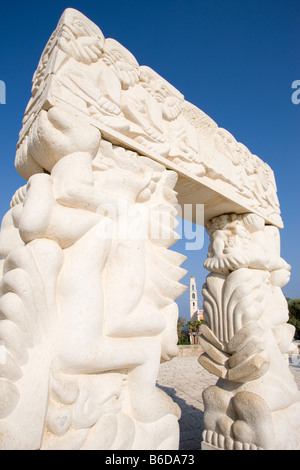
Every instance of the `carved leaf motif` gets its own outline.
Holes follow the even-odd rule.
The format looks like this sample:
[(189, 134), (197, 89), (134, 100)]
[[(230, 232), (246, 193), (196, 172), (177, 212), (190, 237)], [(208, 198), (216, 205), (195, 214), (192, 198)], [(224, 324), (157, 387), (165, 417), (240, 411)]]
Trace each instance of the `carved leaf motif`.
[(257, 321), (263, 313), (263, 306), (262, 301), (265, 294), (264, 281), (267, 277), (267, 273), (253, 270), (243, 269), (239, 269), (238, 271), (232, 272), (226, 279), (225, 275), (219, 275), (213, 274), (209, 275), (203, 289), (205, 318), (215, 335), (223, 343), (228, 344), (232, 338), (244, 325), (250, 321)]

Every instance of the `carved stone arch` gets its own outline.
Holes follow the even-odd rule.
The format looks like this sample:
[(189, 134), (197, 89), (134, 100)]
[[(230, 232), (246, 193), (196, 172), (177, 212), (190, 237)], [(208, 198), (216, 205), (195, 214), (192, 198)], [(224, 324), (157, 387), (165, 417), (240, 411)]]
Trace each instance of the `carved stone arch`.
[(205, 205), (204, 223), (210, 237), (209, 253), (205, 265), (210, 272), (203, 290), (205, 323), (201, 328), (200, 341), (204, 351), (198, 362), (220, 378), (217, 385), (204, 391), (205, 415), (204, 449), (300, 449), (300, 410), (299, 393), (285, 361), (292, 347), (293, 328), (286, 324), (288, 312), (281, 288), (288, 282), (290, 267), (280, 256), (279, 230), (282, 226), (274, 176), (271, 168), (200, 110), (184, 99), (183, 95), (147, 66), (140, 67), (132, 54), (116, 41), (104, 38), (100, 29), (78, 11), (68, 8), (61, 18), (45, 49), (33, 80), (32, 97), (26, 109), (15, 161), (16, 169), (28, 182), (13, 195), (10, 209), (3, 219), (0, 235), (1, 272), (0, 293), (0, 339), (5, 347), (5, 361), (0, 366), (0, 448), (5, 449), (52, 449), (173, 450), (178, 448), (180, 410), (171, 399), (155, 386), (159, 364), (177, 355), (177, 327), (178, 309), (174, 300), (186, 290), (179, 282), (186, 272), (181, 266), (186, 257), (170, 249), (179, 237), (175, 232), (177, 211), (196, 222), (195, 211), (185, 214), (184, 205)]

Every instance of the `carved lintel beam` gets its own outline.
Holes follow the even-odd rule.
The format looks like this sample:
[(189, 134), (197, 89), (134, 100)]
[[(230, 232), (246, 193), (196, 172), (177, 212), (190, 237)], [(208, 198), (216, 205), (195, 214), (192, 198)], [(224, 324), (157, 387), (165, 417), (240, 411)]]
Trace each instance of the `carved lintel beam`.
[[(149, 157), (179, 173), (178, 189), (180, 204), (199, 201), (206, 204), (207, 212), (212, 217), (228, 211), (241, 213), (250, 211), (257, 213), (276, 226), (282, 227), (282, 223), (274, 174), (270, 167), (240, 143), (227, 131), (221, 128), (201, 110), (185, 100), (183, 95), (162, 77), (149, 67), (140, 65), (130, 51), (115, 40), (105, 37), (99, 27), (75, 9), (66, 9), (45, 48), (33, 78), (32, 96), (26, 109), (19, 140), (16, 161), (17, 171), (26, 179), (37, 172), (48, 171), (49, 162), (43, 162), (36, 156), (27, 151), (31, 128), (42, 110), (48, 111), (51, 107), (60, 107), (97, 127), (105, 139)], [(195, 196), (193, 200), (188, 199), (191, 195)]]

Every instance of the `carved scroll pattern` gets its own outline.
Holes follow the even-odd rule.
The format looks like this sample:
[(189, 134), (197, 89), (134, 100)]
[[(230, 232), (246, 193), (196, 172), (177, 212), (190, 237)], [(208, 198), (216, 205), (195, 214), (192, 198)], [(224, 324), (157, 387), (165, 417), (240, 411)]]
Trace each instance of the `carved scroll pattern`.
[(16, 160), (16, 168), (26, 179), (34, 173), (42, 170), (35, 160), (23, 150), (30, 127), (42, 108), (47, 110), (52, 106), (63, 106), (93, 122), (103, 124), (138, 143), (156, 154), (166, 157), (188, 173), (201, 177), (203, 182), (213, 182), (216, 190), (229, 195), (233, 192), (246, 204), (267, 218), (272, 218), (275, 225), (281, 225), (280, 212), (275, 181), (271, 168), (241, 144), (227, 131), (218, 127), (216, 123), (200, 110), (185, 100), (182, 94), (149, 67), (140, 66), (133, 55), (124, 47), (113, 39), (105, 39), (100, 29), (78, 12), (70, 9), (65, 12), (45, 49), (33, 79), (32, 97), (26, 110)]
[(201, 328), (200, 342), (204, 351), (198, 362), (212, 373), (219, 377), (217, 384), (204, 391), (205, 415), (205, 431), (203, 435), (204, 442), (218, 448), (231, 450), (276, 449), (293, 449), (300, 448), (300, 431), (299, 427), (300, 407), (300, 399), (297, 387), (288, 366), (288, 356), (293, 350), (294, 327), (286, 323), (288, 319), (287, 304), (281, 289), (289, 280), (290, 267), (280, 256), (280, 242), (278, 229), (271, 226), (265, 226), (264, 220), (253, 214), (238, 215), (232, 214), (215, 218), (209, 223), (207, 228), (211, 241), (205, 267), (211, 271), (203, 288), (205, 324)]
[(168, 396), (155, 386), (160, 361), (168, 360), (177, 354), (177, 306), (173, 300), (186, 289), (178, 282), (186, 271), (179, 267), (186, 257), (167, 249), (178, 239), (175, 233), (176, 173), (167, 170), (160, 164), (103, 140), (98, 130), (58, 108), (42, 111), (30, 129), (26, 148), (49, 173), (32, 175), (26, 186), (17, 191), (12, 200), (11, 208), (3, 220), (0, 236), (3, 275), (0, 286), (0, 338), (5, 346), (7, 360), (0, 368), (1, 405), (0, 412), (1, 448), (58, 449), (143, 449), (150, 445), (154, 449), (176, 449), (178, 445), (178, 420), (181, 412)]

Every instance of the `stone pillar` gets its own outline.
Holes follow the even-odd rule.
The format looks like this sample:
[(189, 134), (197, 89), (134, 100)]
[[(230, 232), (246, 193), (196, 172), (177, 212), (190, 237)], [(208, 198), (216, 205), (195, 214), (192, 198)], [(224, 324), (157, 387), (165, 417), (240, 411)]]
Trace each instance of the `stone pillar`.
[(200, 342), (205, 352), (199, 357), (199, 363), (212, 373), (219, 377), (217, 384), (205, 390), (203, 394), (205, 410), (202, 449), (249, 450), (262, 449), (266, 450), (293, 449), (300, 449), (300, 395), (288, 365), (288, 356), (293, 350), (294, 327), (287, 323), (288, 319), (287, 303), (281, 289), (290, 279), (290, 267), (280, 256), (280, 242), (279, 231), (276, 227), (265, 225), (264, 219), (256, 215), (249, 213), (243, 215), (229, 214), (214, 218), (206, 227), (210, 237), (210, 245), (205, 267), (211, 271), (203, 288), (205, 324), (201, 326)]
[(2, 224), (0, 239), (1, 266), (3, 273), (0, 285), (0, 343), (5, 349), (5, 361), (0, 366), (0, 449), (100, 450), (105, 449), (178, 449), (180, 409), (165, 393), (155, 386), (160, 362), (168, 360), (177, 354), (177, 328), (178, 308), (173, 300), (186, 289), (178, 281), (186, 272), (179, 267), (186, 257), (167, 249), (175, 242), (176, 193), (173, 189), (178, 175), (152, 160), (102, 139), (100, 130), (59, 108), (51, 108), (48, 112), (42, 111), (30, 131), (25, 151), (49, 171), (33, 175), (26, 186), (17, 191)]

